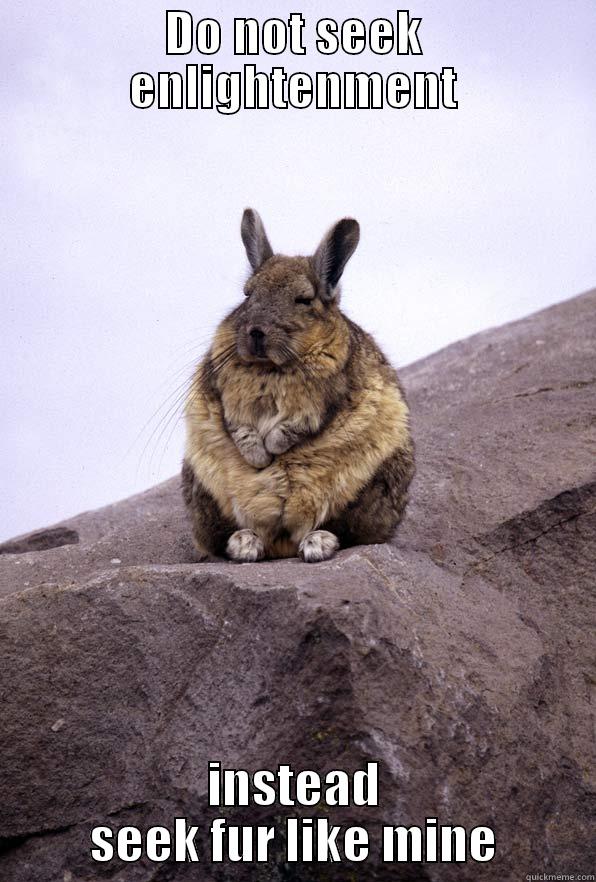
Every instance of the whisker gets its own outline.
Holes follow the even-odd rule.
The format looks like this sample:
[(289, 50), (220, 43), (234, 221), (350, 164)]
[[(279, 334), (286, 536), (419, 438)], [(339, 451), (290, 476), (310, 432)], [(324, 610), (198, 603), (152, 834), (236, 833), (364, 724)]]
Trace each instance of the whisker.
[(212, 358), (206, 363), (200, 379), (202, 387), (207, 393), (209, 384), (225, 367), (228, 363), (236, 357), (236, 343), (223, 350), (214, 358)]
[(170, 424), (172, 419), (180, 417), (180, 412), (188, 393), (188, 388), (184, 387), (178, 394), (175, 399), (166, 412), (160, 419), (145, 444), (141, 453), (140, 460), (141, 463), (151, 443), (155, 440), (154, 448), (150, 456), (148, 466), (151, 471), (156, 450), (166, 429)]
[[(131, 453), (134, 446), (140, 439), (145, 431), (162, 410), (167, 406), (171, 399), (179, 395), (186, 390), (186, 388), (192, 379), (187, 377), (184, 381), (177, 385), (175, 389), (170, 393), (166, 397), (146, 421), (132, 442), (125, 454), (126, 457)], [(161, 416), (160, 423), (162, 418)]]
[[(185, 402), (192, 401), (205, 381), (205, 371), (201, 372), (198, 382), (196, 377), (197, 367), (206, 358), (198, 349), (204, 350), (213, 340), (212, 334), (200, 341), (189, 342), (185, 349), (193, 352), (193, 357), (180, 366), (169, 372), (169, 380), (164, 381), (164, 385), (170, 386), (171, 391), (166, 391), (164, 398), (145, 421), (123, 455), (124, 460), (132, 454), (144, 437), (146, 438), (136, 464), (136, 475), (137, 479), (144, 462), (151, 473), (159, 456), (157, 468), (161, 469), (164, 457), (181, 418)], [(215, 375), (224, 368), (236, 351), (236, 339), (235, 332), (219, 333), (218, 342), (222, 347), (216, 356), (209, 359), (208, 376)]]

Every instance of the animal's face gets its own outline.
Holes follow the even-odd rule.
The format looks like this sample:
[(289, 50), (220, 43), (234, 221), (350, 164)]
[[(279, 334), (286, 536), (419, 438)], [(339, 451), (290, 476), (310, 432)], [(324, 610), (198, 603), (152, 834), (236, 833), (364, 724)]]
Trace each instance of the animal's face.
[(274, 255), (260, 218), (255, 211), (248, 208), (244, 213), (241, 232), (253, 273), (245, 285), (246, 300), (232, 313), (237, 352), (243, 361), (278, 367), (299, 361), (318, 344), (322, 345), (337, 316), (338, 284), (346, 263), (358, 244), (359, 230), (357, 222), (350, 219), (339, 221), (324, 238), (312, 258)]
[(319, 283), (308, 258), (275, 256), (270, 259), (247, 280), (244, 290), (246, 299), (234, 313), (234, 319), (238, 354), (246, 362), (267, 362), (280, 366), (300, 359), (318, 340), (323, 338), (337, 308), (334, 301), (324, 304), (319, 295)]

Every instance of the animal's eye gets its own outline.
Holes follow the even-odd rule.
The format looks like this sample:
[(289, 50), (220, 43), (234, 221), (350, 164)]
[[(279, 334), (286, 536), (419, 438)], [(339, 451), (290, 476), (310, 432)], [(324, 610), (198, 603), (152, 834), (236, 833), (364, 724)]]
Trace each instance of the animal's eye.
[(295, 299), (295, 303), (297, 304), (310, 305), (312, 302), (314, 298), (300, 297), (296, 297)]

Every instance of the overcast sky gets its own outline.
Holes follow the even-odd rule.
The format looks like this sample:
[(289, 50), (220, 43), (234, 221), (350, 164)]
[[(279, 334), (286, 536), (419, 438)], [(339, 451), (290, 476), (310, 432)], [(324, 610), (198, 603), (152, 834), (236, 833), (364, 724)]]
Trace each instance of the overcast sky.
[[(0, 375), (2, 402), (0, 540), (142, 490), (178, 471), (183, 445), (182, 425), (176, 423), (177, 390), (204, 348), (218, 319), (239, 300), (247, 265), (238, 233), (242, 209), (249, 204), (262, 213), (274, 250), (309, 254), (331, 222), (347, 214), (361, 221), (362, 241), (344, 276), (343, 308), (377, 337), (398, 367), (478, 330), (514, 319), (596, 285), (596, 69), (594, 0), (520, 0), (516, 2), (421, 0), (408, 6), (419, 17), (423, 57), (316, 55), (313, 36), (318, 17), (395, 18), (392, 3), (177, 3), (197, 17), (210, 16), (221, 21), (225, 42), (217, 56), (173, 58), (165, 56), (165, 5), (153, 3), (37, 1), (33, 4), (4, 3), (0, 15), (2, 63), (0, 119), (1, 144), (2, 292)], [(182, 69), (185, 63), (213, 62), (216, 71), (238, 69), (243, 60), (232, 55), (230, 38), (233, 16), (284, 17), (299, 10), (306, 17), (306, 57), (260, 56), (255, 63), (265, 71), (277, 63), (294, 70), (415, 71), (456, 67), (458, 110), (321, 111), (317, 110), (241, 111), (233, 117), (210, 111), (135, 110), (129, 103), (129, 79), (134, 72)]]

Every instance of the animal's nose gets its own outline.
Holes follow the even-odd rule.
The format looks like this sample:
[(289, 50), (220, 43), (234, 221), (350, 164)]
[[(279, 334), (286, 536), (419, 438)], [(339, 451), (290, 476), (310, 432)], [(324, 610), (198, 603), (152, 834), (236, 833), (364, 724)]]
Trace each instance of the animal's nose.
[(260, 343), (264, 342), (265, 336), (265, 332), (259, 327), (251, 327), (249, 331), (249, 335), (255, 343)]
[(261, 327), (255, 326), (250, 327), (248, 332), (249, 336), (249, 347), (252, 355), (259, 357), (264, 357), (266, 354), (266, 333)]

